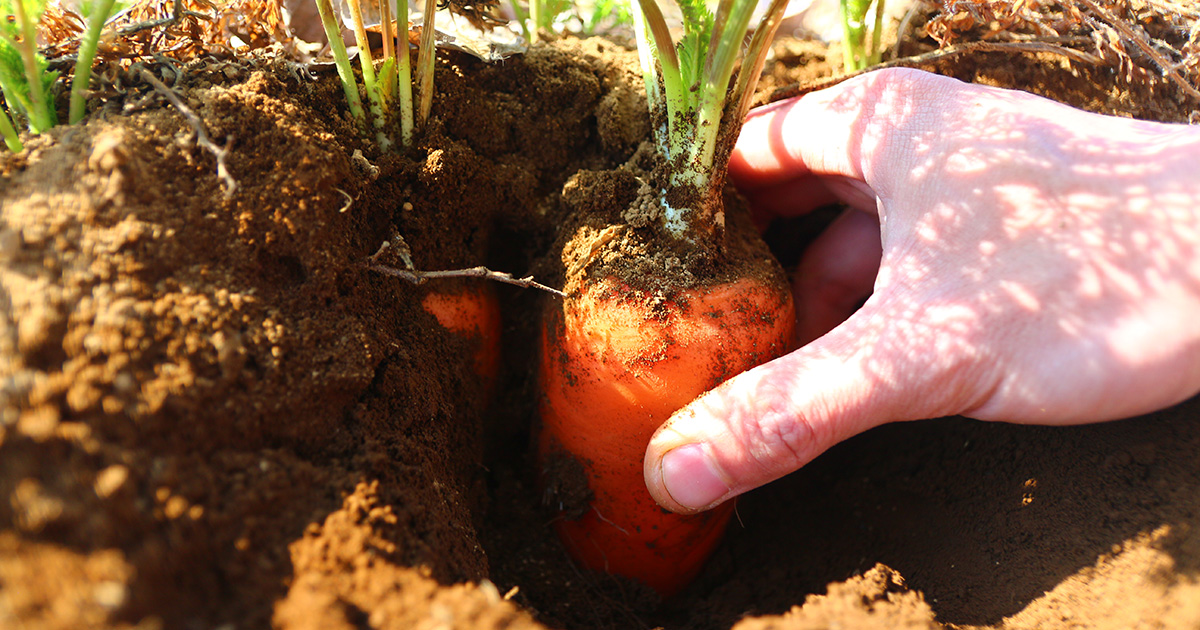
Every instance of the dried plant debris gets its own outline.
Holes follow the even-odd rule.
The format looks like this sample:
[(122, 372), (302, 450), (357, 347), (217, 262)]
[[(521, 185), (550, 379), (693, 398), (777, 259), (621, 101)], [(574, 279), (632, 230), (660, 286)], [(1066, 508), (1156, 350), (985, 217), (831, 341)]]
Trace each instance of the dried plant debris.
[(1101, 59), (1105, 64), (1118, 69), (1129, 83), (1144, 84), (1160, 81), (1171, 81), (1193, 98), (1200, 102), (1200, 10), (1193, 4), (1172, 0), (943, 0), (940, 12), (926, 23), (924, 32), (945, 48), (967, 41), (1036, 42), (1077, 50)]
[[(105, 61), (146, 61), (160, 55), (184, 62), (203, 56), (229, 57), (270, 46), (277, 43), (288, 44), (293, 40), (284, 23), (280, 3), (275, 0), (140, 0), (116, 16), (106, 25), (97, 57)], [(50, 43), (45, 52), (48, 58), (68, 57), (75, 52), (84, 23), (82, 17), (60, 6), (47, 13), (40, 26), (42, 40)]]

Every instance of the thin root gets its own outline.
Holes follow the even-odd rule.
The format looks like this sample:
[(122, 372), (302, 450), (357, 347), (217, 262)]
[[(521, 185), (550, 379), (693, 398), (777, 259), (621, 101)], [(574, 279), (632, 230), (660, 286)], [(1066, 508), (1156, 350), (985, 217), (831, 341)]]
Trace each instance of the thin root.
[(340, 188), (333, 188), (346, 199), (346, 203), (339, 209), (339, 213), (344, 213), (349, 211), (353, 205), (354, 199), (345, 191)]
[(238, 183), (230, 174), (227, 168), (226, 159), (228, 152), (228, 147), (232, 140), (232, 136), (227, 136), (225, 146), (221, 147), (211, 141), (199, 116), (189, 107), (184, 103), (176, 93), (146, 69), (142, 68), (139, 74), (140, 78), (151, 85), (155, 90), (166, 98), (184, 117), (197, 136), (196, 144), (214, 155), (216, 159), (217, 175), (223, 184), (225, 198), (229, 199), (238, 187)]
[(525, 288), (531, 288), (541, 290), (565, 298), (566, 294), (561, 291), (536, 282), (529, 276), (522, 278), (515, 278), (509, 273), (493, 271), (481, 266), (464, 269), (430, 271), (408, 270), (377, 264), (365, 264), (367, 269), (402, 279), (414, 284), (419, 285), (431, 279), (477, 277)]

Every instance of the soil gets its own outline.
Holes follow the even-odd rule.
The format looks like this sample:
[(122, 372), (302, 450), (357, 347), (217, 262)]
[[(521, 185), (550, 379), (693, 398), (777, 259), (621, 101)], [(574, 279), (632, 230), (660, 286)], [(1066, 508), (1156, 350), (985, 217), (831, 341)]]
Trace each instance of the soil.
[[(949, 418), (882, 427), (840, 445), (798, 473), (741, 499), (726, 540), (692, 587), (668, 603), (629, 583), (574, 568), (551, 532), (529, 461), (537, 394), (532, 361), (542, 292), (501, 286), (504, 367), (494, 398), (473, 368), (478, 341), (449, 334), (419, 303), (438, 281), (415, 285), (365, 268), (383, 242), (406, 243), (418, 270), (487, 266), (516, 273), (542, 272), (574, 188), (589, 173), (611, 171), (634, 159), (649, 129), (635, 55), (607, 41), (566, 39), (492, 65), (453, 51), (439, 57), (436, 123), (410, 158), (379, 154), (355, 132), (332, 72), (310, 78), (283, 61), (192, 68), (176, 86), (221, 146), (237, 188), (229, 193), (187, 121), (148, 88), (78, 125), (30, 139), (22, 154), (0, 153), (0, 496), (0, 626), (49, 628), (670, 628), (674, 629), (939, 628), (1195, 628), (1200, 616), (1200, 398), (1143, 418), (1074, 428), (1021, 427)], [(1076, 66), (1049, 55), (977, 53), (940, 62), (934, 69), (969, 80), (1029, 89), (1089, 110), (1185, 122), (1200, 107), (1165, 81)], [(833, 72), (823, 46), (784, 40), (763, 89)], [(785, 266), (810, 226), (775, 226), (792, 251), (777, 250)]]

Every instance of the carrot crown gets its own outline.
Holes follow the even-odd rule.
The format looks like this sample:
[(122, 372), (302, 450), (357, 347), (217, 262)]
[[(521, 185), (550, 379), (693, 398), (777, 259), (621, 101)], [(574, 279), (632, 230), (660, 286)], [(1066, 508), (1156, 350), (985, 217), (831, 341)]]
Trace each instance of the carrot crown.
[[(674, 42), (656, 0), (631, 0), (635, 7), (634, 27), (658, 151), (670, 166), (669, 186), (694, 188), (695, 193), (681, 198), (698, 200), (693, 207), (673, 207), (668, 201), (667, 191), (663, 190), (664, 225), (669, 233), (692, 240), (701, 235), (719, 233), (725, 224), (719, 197), (728, 161), (728, 148), (719, 151), (723, 138), (739, 131), (768, 51), (768, 45), (780, 23), (788, 0), (771, 0), (744, 55), (740, 54), (758, 0), (720, 0), (714, 15), (701, 0), (678, 0), (684, 23), (684, 34), (678, 43)], [(739, 67), (735, 83), (733, 70)]]

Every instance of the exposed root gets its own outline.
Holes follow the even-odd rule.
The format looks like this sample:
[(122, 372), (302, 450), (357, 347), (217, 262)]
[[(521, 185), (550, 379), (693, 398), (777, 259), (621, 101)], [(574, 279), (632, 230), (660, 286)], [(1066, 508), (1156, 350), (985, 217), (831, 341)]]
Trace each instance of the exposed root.
[(138, 72), (141, 79), (152, 86), (155, 90), (170, 102), (184, 117), (197, 136), (196, 144), (213, 154), (216, 159), (217, 175), (223, 185), (225, 198), (229, 199), (238, 188), (238, 183), (229, 173), (226, 162), (228, 147), (232, 140), (232, 136), (226, 137), (226, 146), (219, 146), (211, 141), (201, 120), (195, 112), (180, 99), (178, 95), (150, 72), (143, 68)]
[(532, 276), (517, 278), (508, 273), (493, 271), (482, 266), (464, 269), (428, 271), (402, 269), (378, 264), (365, 264), (367, 269), (402, 279), (414, 284), (419, 285), (431, 279), (477, 277), (525, 288), (531, 288), (541, 290), (560, 297), (566, 297), (562, 291), (547, 286), (534, 281)]

